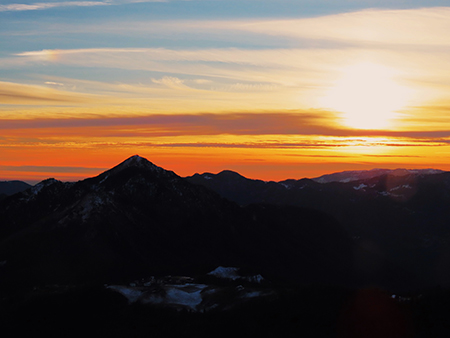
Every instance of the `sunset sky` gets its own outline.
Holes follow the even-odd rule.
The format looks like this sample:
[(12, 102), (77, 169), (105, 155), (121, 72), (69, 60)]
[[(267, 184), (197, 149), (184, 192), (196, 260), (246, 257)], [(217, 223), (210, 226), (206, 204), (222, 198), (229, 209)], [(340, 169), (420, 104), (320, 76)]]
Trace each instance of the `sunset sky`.
[(20, 179), (33, 183), (51, 177), (68, 182), (96, 175), (136, 153), (182, 176), (228, 169), (237, 171), (247, 177), (268, 180), (313, 177), (337, 171), (379, 168), (434, 168), (450, 170), (450, 10), (449, 1), (277, 0), (95, 0), (91, 1), (39, 0), (2, 0), (0, 6), (0, 180)]

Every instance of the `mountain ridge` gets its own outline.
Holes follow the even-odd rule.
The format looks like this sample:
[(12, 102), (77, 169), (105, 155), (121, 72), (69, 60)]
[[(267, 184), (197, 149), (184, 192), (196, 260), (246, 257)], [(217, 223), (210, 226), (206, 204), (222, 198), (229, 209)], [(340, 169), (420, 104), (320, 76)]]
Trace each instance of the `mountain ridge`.
[(346, 183), (359, 180), (372, 178), (384, 175), (388, 175), (401, 176), (411, 174), (426, 175), (430, 175), (435, 174), (444, 173), (445, 171), (438, 169), (426, 168), (428, 169), (409, 169), (401, 168), (391, 169), (376, 168), (369, 170), (357, 170), (345, 171), (327, 174), (311, 179), (319, 183), (327, 183), (339, 181), (339, 182)]
[[(376, 266), (382, 266), (391, 261), (393, 270), (406, 269), (418, 278), (414, 283), (412, 279), (407, 284), (422, 287), (434, 285), (450, 285), (450, 270), (444, 267), (449, 262), (446, 248), (450, 237), (450, 210), (448, 206), (450, 202), (450, 172), (426, 173), (394, 170), (379, 176), (365, 178), (355, 181), (319, 183), (309, 179), (266, 182), (252, 180), (242, 181), (221, 180), (219, 176), (208, 175), (208, 179), (198, 175), (187, 178), (193, 183), (203, 185), (217, 192), (222, 196), (243, 206), (258, 203), (266, 203), (274, 205), (289, 205), (316, 209), (331, 215), (337, 219), (353, 239), (355, 246), (362, 252), (372, 254), (371, 258), (361, 259), (360, 268), (372, 276), (381, 273), (376, 271)], [(368, 264), (368, 259), (374, 267)]]
[[(387, 174), (392, 174), (405, 175), (409, 174), (428, 175), (438, 174), (448, 172), (444, 170), (431, 168), (421, 169), (411, 169), (399, 168), (393, 169), (377, 168), (366, 170), (350, 170), (330, 173), (315, 177), (309, 178), (305, 177), (301, 178), (290, 178), (277, 181), (275, 180), (264, 180), (247, 177), (234, 170), (226, 169), (222, 170), (216, 174), (210, 172), (196, 173), (190, 176), (183, 177), (189, 179), (193, 177), (200, 176), (213, 177), (219, 175), (219, 176), (238, 177), (242, 179), (265, 182), (273, 182), (278, 183), (305, 180), (311, 180), (320, 183), (340, 182), (344, 183), (381, 176)], [(5, 195), (5, 197), (27, 189), (34, 186), (20, 180), (9, 180), (5, 181), (0, 181), (0, 195)], [(133, 155), (118, 165), (126, 166), (135, 161), (139, 166), (139, 162), (145, 163), (147, 162), (150, 167), (157, 171), (162, 169), (146, 159), (138, 155)], [(8, 186), (10, 186), (15, 184), (19, 185), (11, 193)], [(98, 175), (104, 174), (112, 170), (112, 168)], [(175, 174), (172, 170), (170, 172)], [(50, 179), (48, 178), (42, 181)], [(162, 170), (169, 171), (164, 169)]]
[[(192, 273), (210, 271), (219, 266), (245, 266), (260, 269), (272, 277), (301, 282), (335, 282), (363, 284), (370, 283), (393, 289), (412, 288), (450, 284), (450, 272), (445, 268), (446, 256), (445, 249), (450, 233), (446, 224), (450, 223), (450, 213), (447, 206), (450, 201), (450, 172), (392, 170), (380, 176), (365, 178), (356, 181), (319, 183), (310, 179), (271, 181), (252, 180), (228, 170), (215, 174), (210, 173), (183, 178), (135, 155), (99, 175), (76, 182), (63, 182), (53, 179), (45, 180), (30, 188), (0, 201), (0, 262), (6, 262), (0, 269), (0, 274), (12, 283), (20, 275), (39, 282), (102, 279), (134, 278), (150, 270), (155, 274)], [(302, 263), (295, 267), (291, 262), (293, 258)], [(30, 249), (42, 253), (32, 256)], [(346, 272), (339, 277), (339, 268)]]
[(321, 212), (303, 208), (263, 205), (243, 208), (207, 188), (194, 184), (139, 157), (134, 156), (95, 177), (71, 183), (50, 179), (0, 202), (0, 217), (3, 221), (0, 231), (0, 261), (5, 263), (0, 269), (0, 284), (11, 286), (18, 284), (28, 285), (78, 283), (93, 281), (109, 283), (120, 280), (133, 280), (147, 275), (184, 274), (190, 275), (210, 271), (219, 266), (250, 267), (271, 278), (297, 282), (350, 283), (352, 278), (352, 251), (350, 239), (333, 218)]

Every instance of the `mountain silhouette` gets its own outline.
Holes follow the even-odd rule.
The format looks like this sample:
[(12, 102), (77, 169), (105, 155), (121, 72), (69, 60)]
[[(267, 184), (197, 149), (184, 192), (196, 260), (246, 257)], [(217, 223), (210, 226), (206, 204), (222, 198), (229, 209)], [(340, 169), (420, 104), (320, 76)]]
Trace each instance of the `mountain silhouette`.
[(249, 179), (237, 174), (197, 174), (187, 179), (192, 183), (202, 185), (243, 206), (258, 203), (265, 203), (273, 205), (286, 205), (316, 209), (335, 217), (351, 237), (355, 246), (355, 267), (357, 275), (362, 276), (367, 285), (382, 285), (387, 288), (404, 290), (438, 286), (450, 286), (450, 251), (447, 246), (450, 235), (450, 173), (432, 169), (420, 170), (408, 170), (404, 169), (390, 170), (379, 169), (371, 171), (347, 172), (334, 174), (315, 179), (287, 180), (279, 182), (267, 182)]
[(165, 170), (136, 155), (98, 176), (73, 183), (66, 183), (50, 179), (0, 202), (0, 263), (0, 284), (10, 287), (97, 282), (107, 283), (132, 280), (143, 276), (177, 274), (194, 275), (208, 272), (219, 266), (234, 266), (254, 269), (269, 279), (297, 283), (349, 284), (353, 282), (353, 247), (350, 239), (337, 221), (325, 213), (309, 209), (287, 206), (255, 205), (243, 208), (202, 186), (194, 184), (170, 171)]

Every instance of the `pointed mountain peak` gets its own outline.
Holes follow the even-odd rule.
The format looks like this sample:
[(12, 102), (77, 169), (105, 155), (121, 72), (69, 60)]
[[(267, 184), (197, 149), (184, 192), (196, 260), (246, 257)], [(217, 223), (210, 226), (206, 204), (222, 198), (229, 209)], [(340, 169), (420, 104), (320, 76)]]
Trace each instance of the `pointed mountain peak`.
[(138, 155), (133, 155), (118, 165), (100, 175), (105, 179), (110, 176), (115, 175), (129, 168), (138, 168), (138, 169), (154, 173), (158, 177), (174, 177), (177, 175), (171, 171), (168, 171), (162, 168), (157, 166), (151, 162), (144, 158)]
[(120, 164), (118, 165), (120, 166), (131, 167), (129, 166), (144, 167), (156, 167), (155, 165), (146, 159), (138, 155), (133, 155), (124, 161)]
[(160, 171), (165, 170), (155, 165), (151, 162), (144, 158), (138, 155), (133, 155), (118, 165), (111, 169), (116, 171), (120, 171), (126, 168), (133, 167), (141, 168), (145, 169), (149, 169), (153, 171)]

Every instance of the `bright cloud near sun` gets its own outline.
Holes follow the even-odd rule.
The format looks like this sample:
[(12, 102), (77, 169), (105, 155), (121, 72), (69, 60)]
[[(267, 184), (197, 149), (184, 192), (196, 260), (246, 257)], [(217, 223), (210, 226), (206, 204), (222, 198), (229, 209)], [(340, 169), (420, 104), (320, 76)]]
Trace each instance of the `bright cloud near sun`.
[(408, 102), (414, 92), (410, 89), (397, 83), (395, 79), (395, 70), (385, 67), (381, 65), (368, 62), (364, 62), (348, 66), (343, 68), (339, 77), (331, 86), (324, 97), (319, 101), (323, 107), (342, 112), (345, 124), (353, 128), (376, 129), (387, 128), (396, 116), (396, 111), (406, 108)]

